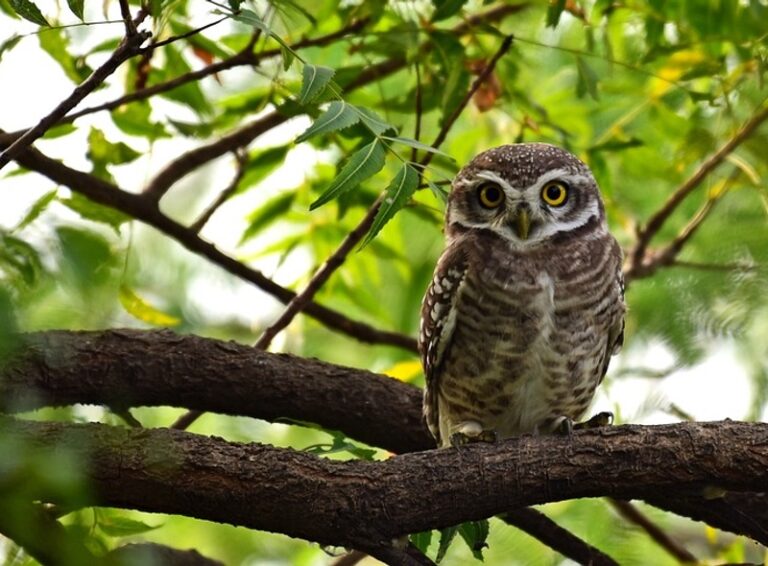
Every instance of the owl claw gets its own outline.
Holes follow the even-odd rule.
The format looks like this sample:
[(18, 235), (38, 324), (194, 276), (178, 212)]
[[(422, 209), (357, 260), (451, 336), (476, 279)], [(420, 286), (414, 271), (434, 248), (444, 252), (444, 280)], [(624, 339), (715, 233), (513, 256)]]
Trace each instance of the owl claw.
[(497, 433), (493, 430), (482, 430), (479, 434), (471, 436), (462, 432), (457, 432), (451, 435), (450, 439), (450, 443), (454, 448), (458, 448), (460, 446), (471, 443), (480, 442), (493, 443), (497, 441)]
[(608, 411), (604, 411), (596, 414), (586, 421), (574, 425), (575, 430), (593, 429), (612, 425), (614, 417), (613, 413)]
[(563, 416), (560, 421), (555, 427), (553, 431), (556, 435), (569, 436), (573, 433), (574, 428), (579, 426), (574, 424), (573, 420), (569, 417)]

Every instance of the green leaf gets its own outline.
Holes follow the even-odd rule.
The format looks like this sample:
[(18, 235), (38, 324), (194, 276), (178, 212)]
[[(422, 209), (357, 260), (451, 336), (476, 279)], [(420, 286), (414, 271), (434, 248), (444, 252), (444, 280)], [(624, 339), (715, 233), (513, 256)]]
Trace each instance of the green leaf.
[(9, 0), (11, 8), (20, 16), (27, 20), (42, 26), (50, 26), (50, 25), (35, 4), (28, 0)]
[(389, 131), (395, 132), (396, 128), (382, 119), (373, 111), (367, 108), (355, 106), (355, 108), (360, 115), (360, 119), (365, 126), (373, 133), (377, 136)]
[(488, 546), (487, 539), (489, 532), (489, 524), (487, 520), (473, 521), (462, 523), (458, 528), (459, 533), (471, 551), (475, 559), (479, 560), (483, 560), (482, 550)]
[(107, 169), (107, 165), (117, 165), (127, 163), (134, 160), (143, 154), (122, 142), (113, 143), (108, 141), (102, 131), (95, 128), (91, 128), (88, 138), (89, 148), (87, 156), (91, 161), (93, 167), (92, 172), (97, 175), (104, 178), (110, 178)]
[[(0, 274), (10, 275), (11, 279), (20, 278), (22, 283), (29, 286), (33, 285), (38, 281), (43, 270), (42, 264), (37, 250), (23, 240), (4, 232), (0, 230)], [(7, 277), (0, 277), (1, 282)], [(4, 317), (0, 316), (0, 321)]]
[(315, 444), (307, 447), (303, 450), (313, 454), (324, 455), (346, 451), (360, 459), (369, 461), (373, 460), (376, 454), (376, 450), (365, 448), (358, 445), (352, 442), (342, 433), (338, 431), (325, 431), (332, 436), (332, 444), (323, 443)]
[(468, 0), (433, 0), (433, 4), (435, 5), (435, 10), (430, 20), (434, 23), (448, 18), (458, 13), (467, 1)]
[(72, 56), (69, 38), (64, 29), (51, 29), (37, 35), (41, 48), (49, 54), (60, 66), (68, 78), (75, 83), (79, 84), (84, 80), (92, 73), (92, 69), (86, 65), (84, 58)]
[(149, 102), (145, 100), (121, 106), (111, 112), (111, 116), (114, 123), (120, 130), (127, 134), (137, 136), (144, 137), (150, 140), (155, 140), (161, 137), (170, 137), (164, 126), (151, 120), (151, 108)]
[(58, 191), (54, 190), (48, 192), (43, 195), (32, 205), (27, 213), (23, 218), (16, 226), (13, 230), (14, 232), (18, 232), (33, 222), (46, 210), (49, 205), (56, 197)]
[(386, 195), (378, 211), (368, 234), (361, 245), (361, 248), (366, 246), (379, 232), (383, 227), (407, 202), (418, 187), (419, 179), (419, 174), (410, 163), (406, 162), (386, 189)]
[(286, 156), (289, 148), (286, 146), (276, 146), (251, 155), (240, 183), (236, 194), (243, 192), (248, 188), (260, 182), (266, 177), (273, 172), (278, 165), (284, 162)]
[(550, 0), (548, 6), (546, 17), (546, 26), (549, 27), (555, 28), (558, 24), (563, 11), (564, 11), (566, 4), (566, 0)]
[(6, 51), (9, 51), (15, 47), (23, 37), (20, 35), (12, 35), (7, 39), (0, 44), (0, 62), (2, 59), (2, 57)]
[(458, 526), (452, 526), (440, 530), (440, 540), (437, 555), (435, 560), (437, 563), (441, 562), (456, 535), (458, 531)]
[[(125, 285), (121, 285), (119, 292), (119, 300), (124, 309), (136, 319), (151, 325), (166, 327), (179, 325), (182, 321), (180, 318), (164, 312), (153, 306), (131, 289)], [(106, 531), (101, 524), (100, 527), (104, 532), (113, 536), (123, 536), (153, 529), (157, 527), (150, 527), (146, 529), (134, 532), (125, 532), (121, 534), (116, 534)], [(122, 525), (118, 529), (122, 529)]]
[(429, 180), (430, 179), (424, 179), (431, 191), (438, 199), (444, 203), (444, 204), (448, 202), (448, 191), (445, 190), (440, 186)]
[(68, 135), (78, 130), (78, 128), (72, 124), (62, 123), (64, 124), (55, 125), (48, 129), (43, 136), (46, 139), (54, 139)]
[(386, 150), (381, 140), (376, 139), (353, 154), (326, 191), (315, 201), (310, 206), (310, 210), (314, 210), (333, 199), (357, 187), (360, 183), (374, 175), (383, 168), (385, 162)]
[(433, 531), (430, 530), (418, 533), (411, 534), (409, 538), (412, 544), (423, 553), (427, 554), (426, 553), (431, 543)]
[(83, 218), (93, 221), (106, 224), (119, 233), (119, 226), (132, 219), (131, 217), (117, 210), (96, 203), (77, 193), (73, 193), (71, 197), (64, 199), (60, 199), (61, 203), (80, 215)]
[[(285, 67), (287, 70), (294, 57), (304, 62), (296, 53), (280, 36), (273, 32), (271, 28), (256, 14), (249, 10), (241, 10), (239, 13), (235, 14), (234, 19), (252, 26), (256, 29), (261, 30), (264, 34), (273, 38), (279, 45), (283, 53)], [(290, 61), (287, 61), (286, 52), (289, 53)]]
[[(198, 114), (203, 115), (211, 114), (212, 108), (211, 103), (203, 92), (198, 81), (190, 81), (169, 91), (161, 93), (160, 96), (187, 105)], [(158, 83), (174, 79), (191, 71), (190, 66), (174, 44), (164, 46), (163, 51), (165, 58), (165, 68), (159, 69), (153, 68), (150, 74), (150, 82)]]
[(205, 138), (211, 136), (215, 128), (209, 123), (205, 122), (195, 123), (191, 123), (168, 119), (168, 121), (178, 132), (187, 137)]
[(84, 0), (67, 0), (68, 5), (70, 9), (76, 17), (82, 21), (84, 20)]
[(296, 143), (301, 143), (314, 135), (332, 132), (354, 125), (361, 119), (361, 114), (356, 111), (354, 107), (342, 101), (334, 101), (329, 106), (327, 110), (315, 120), (315, 121), (307, 130), (297, 137)]
[(414, 139), (406, 137), (399, 137), (381, 136), (386, 140), (405, 145), (412, 148), (441, 155), (455, 162), (455, 159), (446, 153), (438, 149)]
[(583, 58), (577, 56), (576, 59), (578, 78), (577, 83), (577, 97), (582, 98), (587, 93), (595, 100), (599, 99), (597, 88), (598, 77), (589, 65), (585, 62)]
[(111, 246), (104, 236), (93, 231), (65, 226), (60, 226), (56, 230), (61, 251), (60, 262), (62, 273), (82, 291), (91, 290), (107, 281), (112, 275), (111, 267), (115, 265), (115, 256)]
[(290, 209), (296, 196), (296, 192), (289, 192), (278, 196), (268, 201), (258, 209), (249, 215), (248, 220), (249, 224), (242, 236), (238, 244), (240, 246), (257, 235), (268, 225), (284, 216)]
[(119, 516), (112, 516), (104, 517), (103, 515), (99, 517), (98, 528), (105, 534), (114, 537), (120, 537), (141, 534), (158, 528), (162, 525), (152, 526), (140, 521)]
[(299, 103), (304, 105), (316, 99), (324, 90), (335, 73), (334, 69), (322, 66), (317, 66), (308, 63), (304, 65), (302, 72), (303, 76), (303, 81), (301, 91), (299, 95)]

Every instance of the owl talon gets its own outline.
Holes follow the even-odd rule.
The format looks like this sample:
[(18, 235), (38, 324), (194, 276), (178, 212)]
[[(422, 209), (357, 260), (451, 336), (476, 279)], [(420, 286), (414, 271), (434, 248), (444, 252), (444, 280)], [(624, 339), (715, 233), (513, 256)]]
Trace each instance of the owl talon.
[(450, 439), (450, 443), (455, 449), (466, 444), (479, 442), (492, 443), (497, 442), (497, 433), (493, 430), (484, 430), (476, 435), (469, 435), (461, 432), (457, 432), (451, 435)]
[(554, 433), (558, 435), (567, 436), (571, 436), (575, 427), (577, 427), (571, 418), (563, 416), (561, 421), (558, 423), (554, 429)]
[(599, 428), (613, 425), (614, 416), (612, 412), (604, 411), (596, 414), (586, 421), (574, 425), (574, 430), (579, 430)]

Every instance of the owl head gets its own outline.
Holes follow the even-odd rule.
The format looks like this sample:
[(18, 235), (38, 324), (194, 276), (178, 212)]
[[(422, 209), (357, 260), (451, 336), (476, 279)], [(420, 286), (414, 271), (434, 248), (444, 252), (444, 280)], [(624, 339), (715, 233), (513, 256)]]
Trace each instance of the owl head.
[(551, 238), (588, 226), (600, 231), (606, 230), (604, 208), (596, 182), (588, 167), (579, 159), (563, 149), (545, 143), (522, 143), (502, 146), (488, 150), (478, 155), (458, 173), (453, 183), (453, 189), (449, 199), (446, 223), (446, 233), (449, 239), (477, 230), (490, 230), (519, 248), (538, 244)]

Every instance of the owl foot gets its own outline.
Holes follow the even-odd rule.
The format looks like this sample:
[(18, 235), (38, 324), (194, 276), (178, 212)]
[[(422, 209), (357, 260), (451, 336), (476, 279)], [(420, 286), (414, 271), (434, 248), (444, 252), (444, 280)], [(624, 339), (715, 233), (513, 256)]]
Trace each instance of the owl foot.
[(558, 419), (552, 430), (554, 434), (566, 436), (570, 436), (574, 430), (582, 430), (598, 428), (612, 425), (613, 421), (613, 413), (605, 411), (596, 414), (586, 421), (578, 423), (576, 423), (569, 417), (563, 416)]
[(574, 429), (574, 422), (571, 418), (566, 416), (562, 416), (554, 427), (552, 432), (557, 435), (566, 436), (570, 436)]
[(460, 430), (452, 434), (450, 438), (450, 442), (452, 446), (456, 447), (470, 443), (479, 442), (494, 443), (497, 439), (497, 433), (493, 430), (483, 430), (477, 421), (463, 425)]
[(574, 424), (573, 427), (576, 430), (592, 429), (613, 425), (614, 416), (612, 412), (605, 411), (596, 414), (586, 421)]

